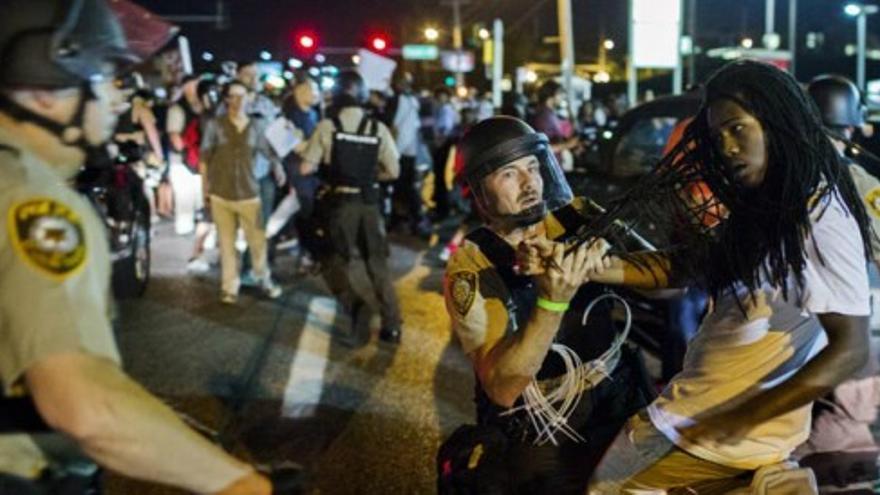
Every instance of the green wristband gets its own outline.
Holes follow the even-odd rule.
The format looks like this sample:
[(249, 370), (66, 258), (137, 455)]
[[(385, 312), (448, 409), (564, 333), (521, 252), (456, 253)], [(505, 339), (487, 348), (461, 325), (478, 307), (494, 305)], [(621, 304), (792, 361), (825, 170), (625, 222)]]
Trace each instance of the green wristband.
[(556, 302), (545, 299), (541, 297), (537, 297), (537, 307), (553, 312), (562, 313), (566, 312), (570, 306), (568, 302)]

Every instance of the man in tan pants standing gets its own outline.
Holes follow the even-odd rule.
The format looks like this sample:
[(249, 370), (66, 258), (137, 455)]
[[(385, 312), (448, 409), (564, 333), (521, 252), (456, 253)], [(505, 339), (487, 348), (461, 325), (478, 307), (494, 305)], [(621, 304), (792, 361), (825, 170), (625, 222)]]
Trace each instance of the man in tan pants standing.
[(257, 154), (261, 153), (272, 158), (273, 172), (279, 184), (285, 182), (284, 172), (264, 136), (267, 123), (263, 118), (248, 116), (245, 111), (248, 88), (240, 81), (231, 81), (224, 90), (227, 112), (210, 121), (206, 126), (201, 147), (203, 164), (204, 189), (209, 200), (220, 240), (222, 283), (221, 302), (228, 304), (235, 304), (240, 284), (237, 253), (235, 247), (237, 228), (239, 223), (243, 230), (253, 259), (253, 273), (268, 297), (274, 299), (281, 295), (281, 289), (272, 282), (267, 262), (266, 238), (261, 217), (261, 207), (258, 184), (254, 171)]

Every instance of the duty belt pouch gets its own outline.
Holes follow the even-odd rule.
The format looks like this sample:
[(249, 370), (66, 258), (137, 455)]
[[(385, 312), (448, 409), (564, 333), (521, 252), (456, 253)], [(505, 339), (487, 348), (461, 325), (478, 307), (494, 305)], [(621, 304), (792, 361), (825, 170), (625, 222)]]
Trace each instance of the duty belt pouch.
[(361, 198), (364, 202), (375, 203), (379, 202), (379, 193), (377, 180), (378, 174), (380, 139), (377, 135), (378, 131), (378, 123), (364, 115), (355, 133), (346, 132), (343, 127), (338, 117), (333, 119), (336, 130), (333, 136), (333, 142), (328, 174), (329, 183), (333, 186), (341, 186), (360, 189)]
[(507, 463), (508, 439), (500, 429), (491, 425), (462, 425), (453, 432), (440, 447), (436, 458), (437, 476), (437, 491), (439, 495), (503, 494), (512, 493), (512, 487)]

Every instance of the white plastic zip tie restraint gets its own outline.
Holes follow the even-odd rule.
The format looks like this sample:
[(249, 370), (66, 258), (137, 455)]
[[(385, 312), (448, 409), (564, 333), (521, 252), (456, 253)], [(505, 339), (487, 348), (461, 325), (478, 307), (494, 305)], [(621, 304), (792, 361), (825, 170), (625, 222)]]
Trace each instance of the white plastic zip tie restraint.
[(583, 363), (575, 351), (565, 345), (553, 343), (550, 349), (560, 356), (565, 366), (566, 373), (552, 383), (559, 383), (556, 387), (544, 394), (537, 380), (533, 378), (522, 394), (523, 404), (504, 411), (501, 416), (511, 415), (520, 411), (525, 411), (536, 433), (534, 445), (542, 445), (550, 442), (554, 445), (558, 445), (557, 435), (562, 434), (577, 443), (586, 442), (584, 438), (568, 424), (568, 419), (575, 410), (585, 392), (597, 386), (605, 379), (610, 377), (610, 373), (619, 361), (620, 350), (627, 338), (632, 322), (632, 312), (628, 303), (621, 297), (614, 293), (606, 293), (596, 298), (586, 307), (581, 320), (582, 326), (586, 326), (589, 314), (597, 303), (606, 299), (613, 299), (619, 301), (625, 309), (625, 324), (623, 330), (618, 333), (608, 350), (596, 359)]

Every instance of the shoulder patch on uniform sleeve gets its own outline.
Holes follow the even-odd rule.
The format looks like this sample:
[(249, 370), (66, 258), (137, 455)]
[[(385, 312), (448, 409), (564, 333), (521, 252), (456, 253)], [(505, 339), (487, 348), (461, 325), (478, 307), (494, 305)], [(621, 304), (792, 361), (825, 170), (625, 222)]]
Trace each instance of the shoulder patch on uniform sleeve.
[(63, 279), (73, 274), (85, 264), (87, 250), (84, 230), (79, 216), (73, 209), (54, 199), (48, 198), (32, 198), (13, 204), (8, 211), (8, 219), (7, 226), (10, 239), (16, 253), (23, 261), (43, 274), (56, 279)]
[(455, 309), (461, 316), (465, 316), (471, 308), (476, 294), (477, 276), (476, 272), (470, 271), (460, 271), (451, 275), (450, 280), (450, 290), (453, 304)]
[(869, 213), (875, 217), (880, 218), (880, 187), (875, 187), (866, 193), (864, 197), (864, 201), (868, 208), (867, 209)]

